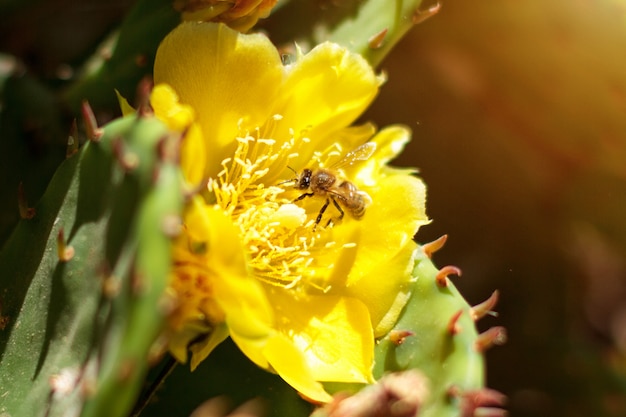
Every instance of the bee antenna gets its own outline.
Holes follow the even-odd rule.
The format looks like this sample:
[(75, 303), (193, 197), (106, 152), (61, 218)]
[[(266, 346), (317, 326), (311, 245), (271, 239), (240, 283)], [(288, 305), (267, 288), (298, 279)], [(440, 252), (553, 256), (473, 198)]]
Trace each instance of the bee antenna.
[(288, 183), (295, 183), (297, 179), (291, 179), (289, 180), (283, 181), (275, 185), (280, 185)]
[(288, 183), (297, 183), (298, 181), (298, 173), (292, 167), (288, 166), (287, 167), (294, 173), (295, 177), (295, 178), (284, 181), (277, 184), (278, 185), (280, 185)]

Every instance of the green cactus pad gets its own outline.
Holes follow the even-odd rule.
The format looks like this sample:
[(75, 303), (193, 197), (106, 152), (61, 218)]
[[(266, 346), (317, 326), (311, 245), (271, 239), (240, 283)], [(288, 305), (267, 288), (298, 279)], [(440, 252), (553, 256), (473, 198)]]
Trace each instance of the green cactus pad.
[(305, 48), (327, 41), (334, 42), (362, 55), (374, 66), (378, 66), (393, 47), (413, 26), (439, 11), (439, 3), (429, 8), (420, 9), (423, 0), (407, 0), (403, 1), (377, 0), (345, 1), (340, 2), (312, 0), (298, 0), (281, 3), (269, 18), (258, 22), (271, 34), (274, 43), (289, 45), (296, 41)]
[(175, 156), (168, 155), (166, 143), (177, 139), (170, 137), (166, 127), (152, 116), (132, 116), (112, 122), (103, 128), (99, 140), (89, 142), (76, 154), (61, 165), (36, 208), (36, 216), (21, 221), (0, 253), (0, 295), (3, 328), (0, 332), (0, 416), (127, 416), (140, 388), (155, 341), (163, 325), (164, 310), (161, 301), (167, 281), (170, 259), (170, 239), (182, 207), (181, 181)]
[(476, 344), (478, 336), (471, 314), (471, 308), (451, 282), (438, 271), (422, 248), (415, 251), (416, 257), (413, 273), (414, 281), (411, 297), (393, 331), (409, 331), (413, 334), (401, 339), (401, 343), (392, 340), (392, 332), (377, 343), (374, 374), (378, 378), (387, 372), (417, 369), (425, 375), (430, 392), (425, 405), (420, 413), (420, 417), (459, 417), (460, 399), (452, 395), (451, 388), (465, 392), (480, 390), (484, 385), (484, 368), (483, 357)]
[[(491, 344), (501, 342), (505, 337), (503, 329), (495, 328), (482, 335), (478, 334), (474, 321), (493, 307), (496, 300), (496, 295), (479, 307), (471, 307), (448, 278), (447, 274), (461, 274), (457, 267), (436, 268), (430, 258), (430, 252), (436, 250), (446, 239), (419, 247), (414, 252), (415, 262), (412, 274), (411, 296), (393, 329), (376, 343), (375, 354), (374, 375), (378, 381), (387, 374), (412, 370), (418, 371), (427, 387), (427, 394), (420, 399), (419, 417), (467, 417), (477, 415), (483, 412), (490, 416), (502, 416), (504, 412), (500, 408), (505, 398), (499, 393), (485, 388), (483, 350)], [(346, 392), (357, 395), (365, 386), (350, 384), (324, 384), (332, 392)], [(335, 417), (335, 404), (316, 411), (315, 417)], [(422, 390), (416, 386), (415, 392)]]

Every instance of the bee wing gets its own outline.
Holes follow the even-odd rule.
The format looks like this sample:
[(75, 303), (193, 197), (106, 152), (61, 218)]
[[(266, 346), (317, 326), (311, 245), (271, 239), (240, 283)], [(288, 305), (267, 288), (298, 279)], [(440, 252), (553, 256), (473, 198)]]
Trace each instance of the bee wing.
[(373, 202), (372, 198), (371, 197), (367, 192), (360, 190), (358, 192), (363, 198), (365, 207), (369, 207)]
[(331, 166), (333, 168), (337, 169), (350, 165), (356, 161), (364, 161), (368, 159), (373, 154), (376, 149), (376, 142), (366, 142), (353, 150), (347, 153), (341, 160)]

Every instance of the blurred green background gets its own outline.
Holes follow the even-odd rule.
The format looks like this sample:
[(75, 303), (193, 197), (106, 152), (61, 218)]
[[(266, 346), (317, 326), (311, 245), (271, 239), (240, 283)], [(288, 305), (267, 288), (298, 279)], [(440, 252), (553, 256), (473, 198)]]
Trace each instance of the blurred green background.
[[(463, 276), (454, 281), (472, 304), (485, 300), (494, 289), (500, 289), (499, 318), (486, 318), (478, 326), (505, 325), (509, 332), (509, 343), (488, 352), (488, 385), (508, 395), (511, 416), (626, 416), (626, 0), (473, 0), (446, 1), (439, 14), (414, 28), (381, 65), (390, 77), (379, 97), (364, 118), (382, 126), (400, 122), (412, 127), (415, 137), (398, 164), (418, 167), (429, 188), (428, 212), (434, 223), (420, 230), (417, 239), (423, 243), (448, 233), (448, 245), (434, 257), (437, 265), (455, 264), (463, 270)], [(134, 1), (1, 0), (0, 7), (0, 85), (3, 95), (0, 118), (0, 238), (3, 242), (17, 219), (16, 185), (23, 180), (28, 198), (34, 204), (65, 154), (65, 137), (76, 111), (50, 92), (62, 91), (79, 67), (129, 10)], [(101, 122), (114, 116), (109, 107), (95, 104)], [(320, 1), (320, 7), (342, 7), (343, 1)], [(148, 74), (151, 68), (139, 58), (136, 64)]]

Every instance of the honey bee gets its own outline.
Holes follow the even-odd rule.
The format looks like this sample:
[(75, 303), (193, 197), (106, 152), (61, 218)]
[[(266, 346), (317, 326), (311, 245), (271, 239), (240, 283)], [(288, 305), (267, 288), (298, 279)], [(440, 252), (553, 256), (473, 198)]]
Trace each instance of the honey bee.
[[(363, 217), (367, 206), (371, 201), (370, 197), (364, 192), (359, 190), (352, 182), (340, 178), (338, 171), (341, 167), (348, 166), (357, 161), (363, 161), (368, 159), (376, 149), (376, 144), (372, 142), (366, 142), (344, 156), (341, 160), (327, 168), (319, 168), (315, 169), (305, 168), (299, 175), (294, 171), (297, 177), (286, 182), (294, 182), (296, 190), (309, 190), (293, 201), (300, 201), (307, 197), (317, 196), (327, 198), (319, 212), (315, 222), (315, 227), (320, 223), (324, 213), (330, 204), (332, 202), (340, 214), (338, 220), (343, 219), (346, 210), (355, 220)], [(330, 219), (326, 226), (332, 223)]]

